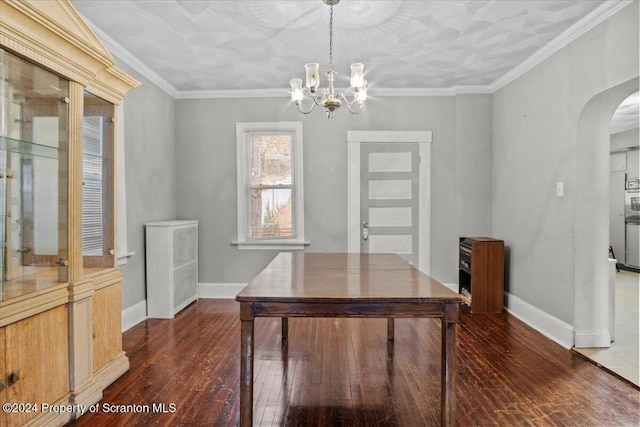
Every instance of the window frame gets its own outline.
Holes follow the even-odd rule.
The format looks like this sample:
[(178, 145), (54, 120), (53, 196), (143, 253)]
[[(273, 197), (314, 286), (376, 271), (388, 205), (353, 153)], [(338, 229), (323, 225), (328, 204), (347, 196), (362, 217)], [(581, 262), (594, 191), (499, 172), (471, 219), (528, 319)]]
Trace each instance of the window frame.
[[(302, 250), (310, 243), (304, 239), (304, 212), (303, 157), (302, 149), (303, 145), (303, 137), (302, 122), (237, 122), (236, 127), (237, 183), (237, 241), (231, 242), (243, 250)], [(293, 207), (292, 211), (293, 237), (249, 238), (251, 207), (249, 201), (249, 196), (252, 186), (251, 180), (250, 159), (251, 151), (249, 145), (251, 141), (251, 136), (255, 133), (290, 133), (292, 137), (292, 162), (293, 176), (292, 183)]]

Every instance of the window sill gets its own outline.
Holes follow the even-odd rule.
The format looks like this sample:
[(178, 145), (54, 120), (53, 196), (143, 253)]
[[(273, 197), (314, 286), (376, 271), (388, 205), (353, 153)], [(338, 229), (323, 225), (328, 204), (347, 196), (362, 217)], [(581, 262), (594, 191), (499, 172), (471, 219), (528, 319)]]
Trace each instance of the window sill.
[(295, 251), (304, 250), (305, 246), (307, 246), (311, 243), (308, 241), (297, 241), (275, 240), (254, 240), (250, 241), (233, 241), (231, 245), (237, 245), (239, 250), (276, 250)]

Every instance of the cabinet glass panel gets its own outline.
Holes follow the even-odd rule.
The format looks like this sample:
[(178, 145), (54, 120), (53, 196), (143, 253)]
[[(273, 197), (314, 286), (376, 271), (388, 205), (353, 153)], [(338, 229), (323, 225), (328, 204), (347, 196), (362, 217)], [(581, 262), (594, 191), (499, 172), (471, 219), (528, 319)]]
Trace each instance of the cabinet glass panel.
[(114, 119), (115, 109), (114, 105), (90, 93), (85, 91), (84, 95), (83, 142), (82, 228), (83, 274), (89, 274), (96, 270), (115, 266), (114, 243), (114, 155)]
[(36, 66), (0, 48), (0, 222), (2, 241), (2, 299), (9, 299), (40, 290), (68, 280), (68, 255), (67, 234), (68, 212), (67, 208), (69, 83), (57, 75)]

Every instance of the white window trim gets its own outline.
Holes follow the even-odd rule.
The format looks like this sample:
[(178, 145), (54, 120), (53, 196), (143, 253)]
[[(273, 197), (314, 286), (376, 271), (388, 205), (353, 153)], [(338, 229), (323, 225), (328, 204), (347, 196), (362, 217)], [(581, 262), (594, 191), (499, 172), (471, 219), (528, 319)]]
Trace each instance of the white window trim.
[[(310, 243), (305, 240), (304, 233), (303, 156), (302, 150), (303, 144), (302, 122), (238, 122), (236, 126), (237, 180), (237, 241), (231, 242), (243, 250), (302, 250)], [(293, 149), (294, 157), (294, 174), (295, 178), (294, 191), (296, 203), (295, 208), (295, 238), (259, 239), (248, 239), (249, 221), (248, 217), (247, 194), (249, 171), (247, 170), (249, 163), (247, 159), (248, 154), (246, 137), (247, 133), (260, 131), (271, 132), (288, 131), (294, 133)]]

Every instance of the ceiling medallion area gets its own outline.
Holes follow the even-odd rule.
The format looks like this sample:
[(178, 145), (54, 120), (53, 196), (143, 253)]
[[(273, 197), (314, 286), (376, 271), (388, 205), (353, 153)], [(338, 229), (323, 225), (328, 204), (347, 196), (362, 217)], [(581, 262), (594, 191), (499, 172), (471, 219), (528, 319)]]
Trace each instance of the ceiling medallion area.
[[(319, 0), (305, 0), (303, 1), (286, 1), (236, 2), (238, 12), (246, 19), (252, 22), (252, 26), (268, 36), (277, 34), (285, 35), (287, 39), (314, 44), (324, 44), (326, 40), (326, 33), (319, 30), (326, 20), (326, 7)], [(340, 14), (335, 24), (336, 32), (334, 39), (339, 43), (355, 43), (372, 40), (394, 34), (415, 18), (419, 8), (416, 2), (401, 0), (388, 0), (374, 1), (351, 0), (342, 2), (339, 6)]]

